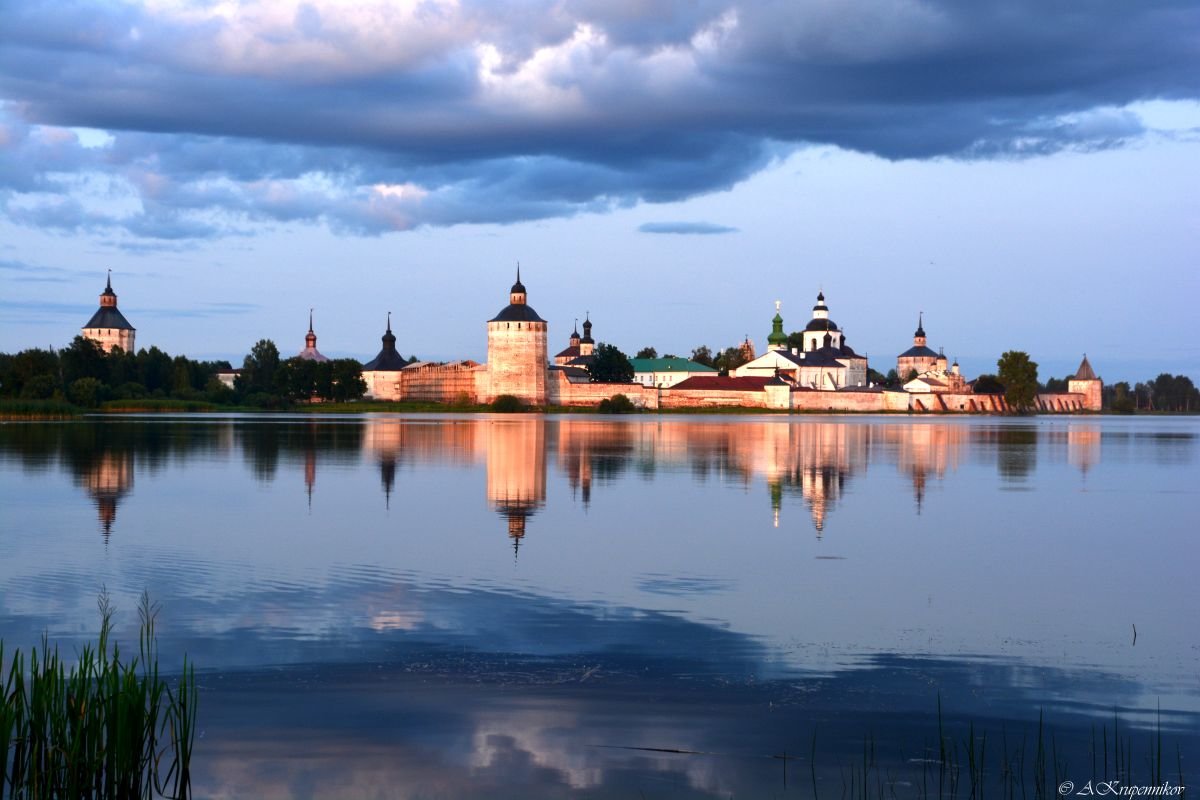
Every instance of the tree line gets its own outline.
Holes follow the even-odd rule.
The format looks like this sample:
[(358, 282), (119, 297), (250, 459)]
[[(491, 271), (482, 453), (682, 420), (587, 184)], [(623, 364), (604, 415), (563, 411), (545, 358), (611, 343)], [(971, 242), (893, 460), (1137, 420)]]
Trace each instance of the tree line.
[(272, 408), (316, 400), (343, 401), (361, 398), (366, 390), (359, 363), (353, 359), (334, 359), (323, 363), (295, 358), (281, 359), (275, 343), (265, 339), (255, 344), (245, 358), (233, 389), (217, 378), (217, 371), (232, 369), (228, 360), (194, 360), (182, 355), (173, 356), (154, 346), (130, 354), (116, 347), (109, 353), (93, 341), (78, 335), (66, 348), (30, 348), (14, 354), (0, 353), (0, 398), (62, 401), (86, 408), (95, 408), (108, 401), (178, 400)]

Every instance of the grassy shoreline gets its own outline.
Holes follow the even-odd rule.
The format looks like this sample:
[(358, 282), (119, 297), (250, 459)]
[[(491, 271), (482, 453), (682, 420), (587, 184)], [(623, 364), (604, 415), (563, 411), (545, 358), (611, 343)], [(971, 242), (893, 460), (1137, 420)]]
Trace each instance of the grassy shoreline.
[[(487, 404), (463, 404), (411, 401), (363, 401), (302, 404), (270, 409), (252, 406), (220, 404), (204, 401), (169, 398), (145, 398), (133, 400), (115, 400), (106, 402), (96, 409), (83, 408), (64, 401), (9, 399), (0, 401), (0, 421), (46, 421), (75, 419), (88, 414), (113, 415), (155, 413), (191, 413), (314, 414), (422, 413), (445, 414), (537, 413), (552, 414), (585, 414), (598, 413), (595, 406), (563, 406), (525, 407), (518, 411), (501, 412)], [(1010, 414), (973, 414), (946, 412), (786, 410), (742, 406), (721, 406), (715, 407), (671, 408), (632, 411), (629, 415), (678, 415), (869, 416), (887, 415), (892, 416), (947, 417), (972, 416), (1017, 416)], [(1200, 412), (1177, 412), (1151, 411), (1128, 414), (1106, 410), (1071, 414), (1033, 414), (1028, 416), (1179, 417), (1198, 416)]]

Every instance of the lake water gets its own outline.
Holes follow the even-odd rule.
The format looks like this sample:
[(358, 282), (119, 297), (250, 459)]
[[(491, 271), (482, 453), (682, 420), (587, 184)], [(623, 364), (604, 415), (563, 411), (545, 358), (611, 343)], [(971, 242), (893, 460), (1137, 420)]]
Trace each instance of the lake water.
[(96, 633), (96, 595), (105, 586), (118, 607), (118, 629), (127, 642), (135, 634), (137, 597), (146, 589), (158, 603), (164, 668), (177, 668), (185, 651), (202, 669), (195, 789), (199, 797), (808, 797), (845, 795), (871, 749), (867, 777), (901, 796), (926, 796), (922, 774), (941, 733), (958, 743), (988, 731), (988, 759), (1021, 746), (1032, 763), (1040, 713), (1055, 745), (1053, 776), (1081, 783), (1099, 774), (1097, 751), (1122, 739), (1137, 773), (1161, 733), (1170, 780), (1200, 774), (1200, 421), (1183, 418), (961, 418), (654, 416), (241, 416), (127, 417), (0, 425), (0, 635), (8, 647), (34, 645), (45, 631), (68, 651)]

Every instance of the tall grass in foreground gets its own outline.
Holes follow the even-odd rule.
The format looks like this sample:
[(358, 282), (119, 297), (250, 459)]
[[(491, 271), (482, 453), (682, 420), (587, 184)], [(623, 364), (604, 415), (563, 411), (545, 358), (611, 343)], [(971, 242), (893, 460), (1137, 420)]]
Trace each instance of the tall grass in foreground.
[(984, 800), (987, 796), (1006, 800), (1054, 800), (1063, 796), (1119, 794), (1118, 787), (1163, 787), (1158, 796), (1184, 796), (1183, 758), (1177, 744), (1172, 765), (1166, 766), (1160, 714), (1155, 729), (1138, 756), (1132, 729), (1123, 726), (1115, 711), (1111, 727), (1092, 728), (1086, 763), (1070, 763), (1055, 734), (1039, 712), (1036, 730), (1013, 738), (1002, 726), (998, 740), (969, 722), (964, 735), (953, 735), (945, 728), (940, 695), (938, 699), (936, 744), (925, 743), (914, 756), (885, 761), (877, 756), (875, 736), (864, 737), (861, 761), (840, 768), (841, 786), (819, 787), (817, 767), (817, 735), (814, 730), (810, 759), (812, 797), (817, 800), (822, 796), (867, 800), (908, 797), (920, 800)]
[(182, 674), (173, 686), (159, 676), (155, 621), (156, 609), (144, 594), (140, 606), (139, 655), (123, 663), (118, 645), (110, 643), (113, 609), (105, 593), (99, 599), (101, 625), (98, 643), (86, 645), (70, 669), (43, 635), (41, 650), (34, 646), (27, 659), (17, 650), (5, 674), (3, 645), (0, 641), (0, 686), (3, 690), (0, 706), (0, 800), (65, 798), (94, 800), (116, 798), (189, 797), (191, 788), (190, 763), (195, 736), (197, 696), (194, 668), (185, 658)]

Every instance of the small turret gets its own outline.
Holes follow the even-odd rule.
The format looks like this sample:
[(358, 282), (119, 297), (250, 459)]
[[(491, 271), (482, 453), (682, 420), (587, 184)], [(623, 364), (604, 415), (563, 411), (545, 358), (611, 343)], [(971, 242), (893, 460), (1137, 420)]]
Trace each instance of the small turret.
[(780, 312), (781, 302), (777, 300), (775, 303), (776, 307), (776, 313), (772, 320), (772, 330), (767, 338), (769, 350), (782, 350), (787, 348), (787, 336), (783, 329), (783, 319)]
[(525, 305), (527, 301), (527, 296), (526, 289), (521, 281), (519, 263), (517, 267), (516, 281), (510, 289), (510, 305)]
[(917, 328), (914, 334), (914, 346), (920, 347), (928, 345), (925, 331), (923, 327), (923, 312), (919, 312), (919, 320)]
[(117, 296), (113, 290), (111, 284), (111, 270), (108, 269), (106, 287), (103, 293), (99, 296), (100, 306), (108, 308), (117, 308)]
[(305, 348), (296, 356), (302, 359), (319, 362), (327, 362), (329, 359), (317, 350), (317, 337), (314, 331), (313, 324), (313, 309), (310, 307), (310, 315), (308, 331), (305, 337)]
[(593, 355), (595, 344), (592, 334), (592, 329), (593, 325), (590, 321), (590, 312), (585, 313), (585, 321), (583, 324), (583, 335), (580, 341), (580, 356), (588, 356)]

